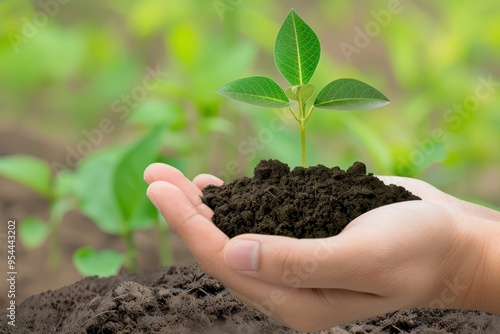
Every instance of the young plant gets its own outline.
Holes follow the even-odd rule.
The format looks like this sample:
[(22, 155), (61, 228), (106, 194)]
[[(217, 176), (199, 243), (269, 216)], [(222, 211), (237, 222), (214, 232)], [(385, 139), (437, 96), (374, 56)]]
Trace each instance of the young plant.
[(349, 111), (376, 108), (391, 103), (384, 95), (369, 85), (358, 80), (345, 78), (332, 81), (321, 90), (312, 104), (308, 102), (314, 93), (316, 87), (309, 82), (315, 71), (320, 58), (321, 49), (319, 39), (311, 27), (307, 25), (299, 15), (292, 9), (279, 30), (274, 47), (274, 58), (276, 66), (279, 71), (291, 86), (285, 91), (273, 80), (267, 77), (261, 76), (248, 77), (230, 82), (219, 89), (217, 93), (232, 99), (258, 106), (272, 108), (288, 108), (300, 125), (302, 156), (302, 166), (306, 167), (306, 124), (312, 113), (313, 109), (336, 110), (345, 110)]
[(55, 269), (60, 268), (60, 255), (58, 230), (64, 216), (69, 211), (75, 209), (91, 219), (103, 233), (121, 236), (127, 249), (123, 253), (110, 249), (97, 250), (88, 246), (81, 247), (74, 252), (72, 258), (76, 269), (84, 276), (96, 275), (103, 276), (116, 275), (123, 266), (129, 272), (137, 272), (138, 260), (138, 249), (134, 239), (135, 233), (140, 230), (155, 229), (159, 240), (159, 255), (162, 266), (172, 263), (167, 226), (162, 222), (155, 208), (144, 195), (147, 185), (142, 179), (143, 171), (147, 165), (157, 160), (164, 132), (161, 127), (156, 127), (148, 134), (130, 145), (116, 146), (93, 153), (82, 160), (75, 171), (62, 169), (54, 175), (51, 170), (51, 166), (45, 161), (29, 156), (17, 155), (0, 157), (0, 176), (9, 179), (25, 186), (36, 192), (46, 199), (49, 205), (49, 218), (47, 222), (37, 217), (26, 217), (19, 222), (19, 237), (24, 246), (30, 249), (35, 249), (48, 241), (49, 255), (49, 264)]
[(50, 267), (57, 268), (60, 266), (60, 253), (57, 232), (62, 216), (71, 208), (71, 200), (64, 189), (68, 187), (64, 183), (65, 179), (54, 179), (49, 164), (34, 157), (22, 155), (12, 155), (0, 157), (0, 176), (4, 177), (20, 184), (36, 192), (46, 200), (49, 206), (49, 220), (45, 221), (37, 217), (24, 217), (19, 223), (19, 237), (24, 246), (30, 249), (35, 249), (47, 241), (49, 253), (48, 260)]

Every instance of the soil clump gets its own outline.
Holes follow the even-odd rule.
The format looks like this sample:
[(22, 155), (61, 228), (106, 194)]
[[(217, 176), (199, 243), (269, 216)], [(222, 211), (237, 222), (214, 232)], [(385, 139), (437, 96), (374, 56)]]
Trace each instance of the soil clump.
[(360, 162), (356, 162), (344, 172), (339, 167), (329, 168), (322, 165), (307, 168), (297, 167), (292, 170), (285, 164), (277, 160), (266, 160), (259, 163), (255, 168), (253, 178), (244, 177), (220, 186), (208, 186), (203, 191), (202, 201), (214, 211), (212, 219), (218, 228), (230, 237), (245, 233), (280, 235), (299, 238), (322, 238), (336, 235), (355, 218), (366, 212), (381, 206), (399, 202), (420, 199), (401, 186), (387, 185), (371, 174), (366, 174), (366, 166)]

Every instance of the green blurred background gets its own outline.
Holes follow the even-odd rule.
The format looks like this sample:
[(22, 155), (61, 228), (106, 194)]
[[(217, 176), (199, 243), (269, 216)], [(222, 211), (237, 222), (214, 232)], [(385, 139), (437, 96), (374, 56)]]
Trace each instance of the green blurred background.
[[(62, 269), (56, 275), (44, 265), (50, 252), (46, 247), (38, 252), (20, 249), (24, 265), (20, 282), (24, 296), (70, 283), (85, 273), (72, 269), (71, 256), (77, 249), (93, 255), (88, 246), (126, 251), (133, 240), (138, 245), (139, 271), (172, 261), (160, 258), (168, 252), (169, 242), (159, 238), (157, 218), (151, 210), (128, 221), (128, 241), (120, 227), (120, 208), (115, 199), (120, 196), (122, 212), (128, 202), (144, 199), (145, 186), (124, 179), (124, 188), (104, 186), (116, 166), (116, 157), (128, 147), (154, 146), (151, 133), (160, 127), (164, 135), (158, 160), (172, 164), (191, 178), (200, 173), (212, 173), (228, 181), (250, 173), (260, 159), (277, 158), (293, 166), (300, 165), (299, 126), (286, 111), (271, 111), (226, 100), (214, 92), (223, 84), (245, 76), (266, 75), (286, 86), (273, 63), (274, 36), (292, 6), (317, 33), (323, 46), (319, 67), (311, 81), (318, 89), (334, 79), (349, 77), (359, 79), (381, 90), (392, 102), (389, 106), (372, 111), (348, 113), (316, 110), (308, 123), (308, 164), (347, 167), (357, 160), (365, 162), (372, 173), (418, 177), (455, 196), (487, 205), (498, 210), (500, 203), (500, 8), (496, 0), (472, 1), (352, 1), (176, 0), (108, 1), (46, 0), (34, 1), (18, 0), (0, 2), (0, 157), (24, 153), (44, 160), (55, 172), (70, 171), (68, 181), (61, 177), (52, 180), (56, 200), (31, 197), (0, 177), (0, 210), (20, 220), (31, 215), (50, 221), (29, 225), (61, 237)], [(136, 180), (141, 178), (138, 168), (155, 154), (138, 150), (123, 163), (133, 165)], [(151, 230), (149, 234), (130, 234), (137, 228)], [(37, 238), (38, 229), (25, 235)], [(116, 262), (113, 272), (118, 271), (122, 262)], [(75, 216), (74, 207), (84, 216)], [(176, 241), (169, 237), (175, 252)], [(174, 254), (174, 263), (183, 262)]]
[[(284, 131), (267, 131), (276, 113), (226, 101), (213, 92), (225, 82), (247, 75), (264, 74), (284, 83), (273, 65), (272, 50), (278, 27), (292, 6), (318, 32), (323, 48), (319, 69), (311, 81), (318, 87), (341, 76), (357, 78), (379, 88), (393, 103), (382, 110), (351, 113), (316, 112), (308, 124), (309, 164), (339, 165), (344, 168), (357, 159), (366, 162), (373, 173), (408, 175), (422, 178), (457, 196), (487, 201), (499, 206), (500, 85), (500, 10), (496, 1), (366, 1), (359, 3), (348, 1), (196, 1), (192, 0), (90, 1), (7, 1), (0, 4), (0, 27), (2, 34), (0, 49), (0, 110), (2, 123), (18, 125), (59, 140), (69, 153), (85, 137), (83, 131), (92, 132), (104, 117), (110, 117), (116, 126), (91, 152), (120, 141), (137, 138), (148, 124), (164, 122), (172, 129), (163, 149), (167, 159), (191, 177), (200, 172), (210, 172), (231, 179), (249, 173), (260, 158), (276, 158), (293, 165), (299, 165), (298, 126), (290, 121)], [(136, 89), (148, 73), (148, 68), (156, 68), (164, 73), (153, 89)], [(474, 97), (483, 80), (497, 82), (482, 90), (489, 93)], [(231, 165), (228, 173), (226, 163), (237, 161), (238, 169)]]
[[(0, 109), (2, 123), (18, 125), (59, 140), (68, 152), (86, 138), (83, 132), (99, 128), (99, 122), (106, 117), (112, 119), (114, 128), (91, 152), (118, 142), (138, 138), (149, 124), (164, 122), (171, 130), (163, 150), (166, 160), (179, 167), (190, 177), (201, 172), (215, 173), (227, 179), (250, 173), (253, 166), (262, 158), (276, 158), (293, 165), (300, 165), (298, 126), (290, 121), (284, 131), (267, 132), (276, 113), (224, 100), (213, 92), (225, 82), (248, 75), (264, 74), (284, 83), (274, 67), (272, 51), (277, 30), (290, 8), (294, 7), (319, 35), (323, 49), (319, 68), (312, 81), (318, 87), (336, 78), (353, 77), (377, 87), (391, 99), (392, 104), (382, 110), (351, 113), (316, 112), (308, 124), (308, 163), (347, 166), (355, 160), (365, 161), (373, 173), (408, 175), (421, 178), (459, 197), (483, 200), (499, 205), (500, 85), (500, 10), (496, 1), (365, 1), (360, 3), (349, 1), (197, 1), (193, 0), (91, 1), (3, 1), (0, 6), (2, 40), (0, 46)], [(152, 88), (140, 89), (149, 69), (160, 69), (162, 76)], [(226, 163), (234, 161), (238, 165), (227, 168)], [(481, 88), (486, 80), (495, 83)]]

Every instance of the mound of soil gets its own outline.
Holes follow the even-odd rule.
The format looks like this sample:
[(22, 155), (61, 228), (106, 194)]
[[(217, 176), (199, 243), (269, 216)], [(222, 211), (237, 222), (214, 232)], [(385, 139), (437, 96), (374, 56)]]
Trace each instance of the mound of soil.
[[(49, 291), (29, 298), (19, 305), (17, 311), (16, 327), (8, 326), (6, 322), (6, 313), (0, 314), (0, 333), (26, 334), (30, 333), (91, 334), (203, 333), (212, 334), (234, 334), (299, 333), (282, 326), (238, 301), (217, 281), (204, 274), (197, 264), (193, 264), (160, 268), (136, 275), (125, 275), (106, 278), (90, 277), (56, 291)], [(500, 333), (500, 317), (478, 312), (464, 311), (415, 309), (399, 311), (375, 318), (322, 331), (323, 334), (407, 333), (418, 334), (441, 334)]]
[(203, 191), (202, 201), (214, 211), (213, 220), (217, 227), (230, 237), (245, 233), (252, 233), (289, 236), (299, 238), (322, 238), (339, 234), (343, 228), (355, 218), (368, 211), (384, 205), (405, 201), (421, 199), (402, 187), (394, 185), (387, 185), (371, 174), (366, 175), (366, 166), (360, 162), (356, 162), (344, 172), (339, 167), (329, 168), (322, 165), (307, 168), (297, 167), (291, 171), (287, 165), (277, 160), (267, 160), (259, 163), (255, 168), (253, 178), (244, 177), (221, 186), (208, 186)]

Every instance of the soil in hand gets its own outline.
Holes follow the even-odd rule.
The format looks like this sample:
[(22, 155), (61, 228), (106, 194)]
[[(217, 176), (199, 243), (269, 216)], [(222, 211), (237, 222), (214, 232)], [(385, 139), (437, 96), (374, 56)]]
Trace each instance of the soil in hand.
[(244, 177), (221, 186), (208, 186), (203, 191), (202, 201), (214, 211), (213, 220), (217, 227), (230, 237), (245, 233), (252, 233), (289, 236), (299, 238), (322, 238), (339, 234), (344, 227), (361, 214), (381, 206), (398, 202), (421, 199), (402, 187), (394, 185), (386, 185), (376, 177), (366, 173), (366, 166), (359, 161), (343, 172), (339, 167), (329, 168), (322, 165), (307, 168), (297, 167), (290, 171), (288, 165), (276, 160), (268, 160), (259, 162), (255, 169), (253, 178)]

